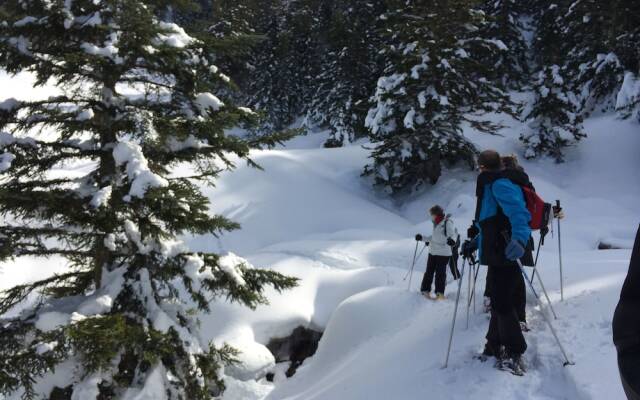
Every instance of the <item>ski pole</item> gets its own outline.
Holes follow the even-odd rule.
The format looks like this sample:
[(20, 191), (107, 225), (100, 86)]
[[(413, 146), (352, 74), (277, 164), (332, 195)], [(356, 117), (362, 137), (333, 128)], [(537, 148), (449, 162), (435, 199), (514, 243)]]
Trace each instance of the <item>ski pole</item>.
[(469, 262), (469, 266), (471, 269), (468, 276), (468, 291), (467, 304), (466, 323), (466, 327), (467, 331), (469, 327), (469, 317), (471, 305), (473, 301), (474, 309), (475, 314), (475, 287), (479, 266), (472, 254)]
[(478, 266), (474, 263), (470, 261), (469, 264), (471, 269), (469, 272), (469, 295), (467, 303), (466, 324), (467, 331), (469, 327), (469, 320), (471, 305), (473, 301), (474, 313), (475, 315), (475, 286), (477, 275), (477, 271), (479, 268), (479, 264)]
[(451, 349), (455, 325), (457, 314), (460, 297), (462, 286), (462, 282), (465, 272), (466, 258), (463, 258), (463, 262), (462, 267), (460, 273), (460, 278), (458, 282), (458, 288), (455, 305), (453, 317), (448, 345), (445, 362), (443, 368), (447, 368)]
[[(558, 345), (565, 360), (563, 366), (571, 365), (575, 365), (575, 363), (571, 362), (568, 357), (566, 352), (559, 339), (555, 329), (548, 315), (544, 312), (543, 305), (540, 299), (536, 298), (538, 305), (540, 308), (540, 312), (550, 329)], [(523, 265), (519, 259), (516, 259), (517, 263), (522, 273), (526, 276)], [(528, 285), (530, 289), (533, 289), (533, 285), (527, 280)]]
[(402, 280), (403, 282), (406, 281), (409, 276), (409, 274), (413, 268), (413, 267), (416, 263), (416, 256), (418, 253), (418, 247), (420, 244), (421, 243), (416, 240), (416, 247), (414, 251), (413, 249), (413, 261), (411, 261), (411, 268), (409, 268), (409, 269)]
[(543, 233), (541, 231), (541, 234), (536, 252), (536, 254), (534, 262), (534, 269), (531, 277), (531, 281), (533, 284), (533, 280), (536, 274), (536, 272), (541, 246), (544, 245), (544, 238), (547, 232)]
[[(549, 306), (550, 309), (554, 317), (554, 319), (558, 319), (557, 314), (556, 314), (542, 280), (539, 272), (536, 276), (537, 276), (539, 282)], [(525, 270), (523, 268), (522, 272), (524, 276), (524, 279), (528, 281), (528, 282), (531, 286), (532, 291), (535, 297), (536, 297), (539, 301), (540, 297), (533, 287), (532, 280), (533, 282), (533, 275), (530, 280)], [(535, 274), (535, 270), (534, 268), (534, 272)]]
[[(468, 330), (469, 326), (469, 313), (470, 309), (471, 297), (472, 273), (468, 273), (467, 297), (466, 318), (466, 325), (465, 329)], [(473, 263), (472, 265), (470, 261), (469, 263), (469, 267), (473, 269)]]
[[(415, 264), (419, 243), (416, 239), (416, 244), (413, 255), (412, 263), (410, 269), (407, 273), (403, 279), (403, 281), (406, 281), (407, 277), (408, 277), (412, 274)], [(410, 283), (409, 281), (409, 286), (407, 290), (411, 289), (410, 288)]]
[[(558, 235), (558, 244), (559, 258), (560, 280), (560, 285), (561, 301), (564, 301), (564, 294), (563, 285), (564, 287), (563, 278), (563, 271), (562, 256), (561, 235), (560, 218), (557, 218), (558, 222), (557, 221)], [(560, 204), (560, 200), (556, 200), (556, 206), (559, 211), (561, 209)]]
[[(521, 267), (521, 272), (523, 275), (523, 277), (528, 284), (534, 296), (542, 307), (542, 303), (539, 295), (536, 291), (532, 283), (533, 277), (530, 280), (525, 270), (520, 259), (516, 260)], [(539, 273), (537, 275), (541, 287), (546, 298), (550, 308), (553, 314), (555, 319), (557, 319), (557, 316), (551, 302), (542, 280)], [(508, 243), (509, 239), (507, 232), (502, 232), (504, 238)], [(534, 266), (534, 271), (538, 268)]]
[(416, 247), (414, 251), (414, 254), (412, 264), (410, 269), (407, 273), (403, 279), (404, 282), (407, 278), (409, 278), (408, 289), (406, 290), (410, 290), (411, 281), (412, 279), (412, 275), (415, 265), (416, 262), (424, 251), (427, 246), (426, 243), (419, 253), (416, 255), (417, 249), (419, 245), (419, 241), (416, 241)]
[(476, 287), (477, 279), (480, 267), (480, 263), (474, 263), (474, 277), (472, 290), (473, 306), (473, 313), (476, 314), (476, 298), (477, 300)]

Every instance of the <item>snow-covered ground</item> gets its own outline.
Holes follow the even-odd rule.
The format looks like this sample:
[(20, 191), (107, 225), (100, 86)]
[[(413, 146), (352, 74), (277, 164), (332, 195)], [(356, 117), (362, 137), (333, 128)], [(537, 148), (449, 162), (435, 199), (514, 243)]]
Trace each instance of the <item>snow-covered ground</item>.
[[(482, 349), (488, 321), (485, 314), (472, 314), (469, 330), (465, 329), (464, 314), (459, 318), (449, 368), (442, 370), (454, 304), (454, 285), (449, 285), (447, 303), (429, 303), (416, 294), (424, 264), (424, 254), (409, 292), (403, 279), (411, 260), (414, 233), (431, 230), (425, 211), (436, 202), (452, 213), (462, 231), (469, 225), (473, 211), (475, 174), (462, 169), (448, 173), (435, 188), (397, 205), (372, 191), (359, 175), (369, 153), (360, 146), (328, 150), (317, 147), (318, 137), (298, 138), (290, 148), (255, 153), (256, 160), (265, 167), (266, 173), (243, 168), (222, 179), (222, 183), (211, 195), (216, 210), (242, 222), (243, 230), (226, 236), (216, 243), (217, 249), (234, 249), (257, 265), (264, 265), (303, 278), (301, 287), (273, 300), (271, 306), (248, 312), (214, 310), (210, 329), (204, 330), (214, 338), (240, 337), (242, 341), (266, 343), (269, 337), (285, 335), (299, 324), (326, 329), (318, 350), (291, 379), (279, 378), (275, 384), (231, 381), (225, 399), (259, 398), (268, 391), (267, 399), (492, 399), (623, 399), (611, 339), (611, 319), (630, 256), (629, 249), (602, 251), (596, 249), (600, 240), (630, 249), (640, 218), (640, 157), (636, 157), (640, 142), (637, 125), (608, 116), (588, 120), (589, 139), (568, 154), (568, 162), (559, 166), (548, 160), (524, 163), (539, 191), (549, 201), (560, 199), (568, 216), (562, 223), (565, 283), (565, 301), (560, 303), (557, 237), (549, 237), (541, 253), (540, 270), (559, 318), (554, 324), (575, 366), (563, 368), (561, 355), (532, 298), (528, 312), (534, 330), (527, 334), (530, 371), (523, 379), (495, 371), (490, 365), (472, 361), (472, 354)], [(504, 137), (469, 134), (480, 147), (516, 152), (518, 128), (504, 130)], [(193, 240), (194, 246), (206, 246), (208, 239)], [(484, 286), (481, 273), (478, 294)]]
[[(463, 233), (470, 222), (474, 208), (475, 173), (461, 168), (446, 173), (435, 187), (397, 203), (372, 190), (360, 174), (369, 154), (364, 142), (340, 149), (322, 149), (323, 132), (293, 139), (287, 146), (268, 151), (253, 151), (253, 157), (266, 171), (259, 171), (239, 163), (237, 171), (224, 174), (215, 189), (207, 188), (214, 210), (242, 223), (243, 229), (221, 237), (185, 237), (194, 250), (231, 251), (247, 258), (252, 263), (302, 278), (299, 287), (282, 295), (270, 294), (271, 304), (253, 311), (219, 301), (208, 315), (202, 316), (202, 336), (218, 343), (227, 342), (241, 350), (244, 365), (228, 369), (226, 400), (395, 399), (623, 399), (611, 337), (611, 319), (628, 264), (631, 244), (640, 220), (640, 128), (636, 123), (603, 116), (587, 120), (588, 138), (568, 154), (566, 164), (557, 165), (549, 160), (523, 163), (538, 190), (547, 201), (561, 199), (567, 217), (562, 223), (563, 256), (565, 277), (565, 302), (560, 301), (556, 237), (549, 238), (541, 253), (540, 270), (559, 318), (554, 324), (575, 365), (563, 368), (562, 358), (531, 297), (528, 312), (533, 330), (526, 335), (530, 347), (526, 355), (530, 370), (524, 378), (496, 371), (489, 365), (472, 360), (472, 354), (481, 350), (488, 321), (485, 314), (471, 314), (469, 329), (465, 329), (464, 312), (460, 312), (448, 369), (442, 369), (454, 304), (455, 286), (448, 285), (447, 302), (433, 303), (416, 294), (426, 260), (423, 253), (417, 264), (410, 291), (403, 279), (411, 263), (415, 233), (432, 230), (425, 211), (436, 202), (447, 208)], [(274, 369), (274, 358), (265, 346), (270, 338), (285, 336), (300, 325), (325, 331), (316, 355), (306, 360), (293, 378), (284, 378), (284, 369), (277, 365), (275, 383), (265, 382), (264, 373)], [(0, 288), (42, 277), (64, 269), (62, 261), (53, 259), (47, 262), (28, 260), (0, 266)], [(495, 148), (502, 152), (518, 152), (518, 125), (508, 120), (510, 127), (497, 137), (467, 132), (480, 148)], [(29, 81), (10, 81), (0, 74), (1, 96), (37, 96), (28, 90)], [(624, 248), (617, 250), (596, 250), (601, 239)], [(477, 293), (484, 288), (483, 268)]]

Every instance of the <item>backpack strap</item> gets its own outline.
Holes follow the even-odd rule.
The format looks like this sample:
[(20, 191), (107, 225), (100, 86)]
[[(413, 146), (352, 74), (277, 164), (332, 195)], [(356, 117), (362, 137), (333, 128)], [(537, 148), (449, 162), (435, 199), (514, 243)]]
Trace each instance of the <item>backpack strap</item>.
[[(503, 171), (495, 172), (485, 172), (480, 174), (477, 181), (476, 188), (476, 195), (477, 199), (474, 219), (474, 223), (479, 223), (482, 204), (485, 192), (485, 187), (488, 185), (492, 185), (497, 180), (504, 177)], [(492, 186), (491, 187), (491, 191), (493, 191)]]
[(444, 230), (445, 238), (449, 237), (448, 236), (447, 231), (447, 224), (449, 220), (449, 218), (447, 215), (444, 220)]

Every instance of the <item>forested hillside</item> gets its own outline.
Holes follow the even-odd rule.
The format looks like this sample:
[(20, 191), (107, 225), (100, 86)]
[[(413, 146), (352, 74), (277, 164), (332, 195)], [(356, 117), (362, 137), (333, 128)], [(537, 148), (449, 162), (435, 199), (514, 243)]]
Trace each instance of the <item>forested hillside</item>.
[[(519, 135), (526, 158), (549, 156), (562, 163), (566, 147), (578, 145), (585, 134), (583, 119), (595, 113), (616, 112), (620, 117), (637, 119), (640, 99), (640, 3), (629, 1), (566, 0), (412, 1), (401, 0), (341, 1), (322, 0), (268, 1), (241, 0), (228, 3), (223, 1), (198, 17), (215, 19), (212, 29), (221, 37), (252, 37), (256, 44), (239, 60), (234, 58), (233, 78), (241, 90), (235, 95), (263, 113), (266, 118), (258, 132), (281, 129), (301, 121), (303, 127), (320, 127), (332, 131), (325, 146), (338, 146), (365, 136), (376, 145), (372, 161), (364, 170), (377, 184), (395, 193), (438, 181), (443, 167), (471, 161), (476, 149), (461, 133), (465, 125), (494, 135), (499, 126), (486, 120), (487, 112), (506, 112), (527, 123)], [(525, 92), (531, 95), (514, 99), (513, 92)]]

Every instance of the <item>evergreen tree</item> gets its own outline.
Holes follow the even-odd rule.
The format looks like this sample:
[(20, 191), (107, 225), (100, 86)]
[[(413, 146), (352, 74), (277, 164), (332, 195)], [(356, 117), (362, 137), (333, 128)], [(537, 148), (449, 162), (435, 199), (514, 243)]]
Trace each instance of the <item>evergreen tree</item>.
[(523, 21), (528, 10), (522, 0), (487, 0), (482, 8), (486, 15), (487, 21), (482, 30), (481, 35), (488, 39), (499, 41), (499, 45), (503, 44), (509, 50), (500, 52), (497, 58), (487, 60), (493, 74), (493, 79), (501, 82), (504, 86), (518, 90), (526, 82), (529, 75), (528, 45), (523, 33), (527, 28)]
[(470, 124), (474, 129), (484, 132), (494, 132), (499, 126), (485, 119), (484, 114), (493, 111), (510, 112), (508, 98), (500, 87), (487, 78), (490, 73), (483, 61), (506, 49), (495, 42), (478, 36), (480, 26), (485, 23), (482, 14), (472, 8), (478, 4), (467, 0), (413, 0), (415, 1), (397, 1), (386, 16), (391, 44), (387, 52), (388, 64), (384, 75), (378, 81), (373, 105), (365, 122), (371, 133), (371, 140), (377, 144), (372, 154), (373, 164), (366, 166), (364, 174), (373, 176), (376, 184), (393, 193), (416, 188), (425, 183), (435, 183), (441, 174), (442, 164), (453, 164), (463, 160), (473, 167), (475, 151), (473, 144), (463, 136), (463, 124)]
[(610, 46), (615, 40), (615, 29), (613, 23), (615, 1), (605, 2), (594, 0), (580, 0), (566, 4), (566, 10), (562, 10), (562, 14), (558, 16), (558, 24), (561, 28), (563, 65), (567, 72), (567, 78), (572, 89), (580, 95), (582, 104), (580, 111), (588, 114), (597, 107), (603, 111), (612, 110), (615, 103), (615, 95), (622, 81), (624, 74), (622, 66), (616, 54), (612, 52)]
[[(201, 0), (201, 2), (209, 3), (210, 13), (201, 14), (197, 16), (210, 32), (218, 38), (221, 46), (216, 52), (216, 61), (218, 66), (229, 72), (232, 81), (241, 88), (246, 87), (247, 80), (251, 78), (253, 70), (250, 64), (251, 59), (259, 47), (264, 45), (265, 37), (260, 33), (262, 28), (266, 31), (273, 17), (270, 11), (274, 10), (275, 0), (270, 1), (262, 0), (218, 0), (214, 2)], [(246, 101), (246, 96), (243, 90), (235, 90), (231, 93), (239, 100)]]
[(564, 17), (567, 11), (568, 3), (551, 0), (541, 2), (539, 12), (535, 15), (536, 27), (536, 39), (534, 43), (535, 60), (538, 67), (533, 76), (533, 101), (524, 114), (526, 128), (519, 137), (525, 147), (525, 157), (532, 158), (547, 155), (552, 156), (558, 163), (564, 160), (564, 147), (577, 144), (585, 135), (580, 114), (580, 103), (575, 92), (574, 77), (573, 71), (564, 65), (567, 63), (565, 51), (570, 44), (563, 42), (565, 33)]
[(567, 87), (559, 66), (553, 65), (539, 71), (537, 79), (534, 83), (535, 102), (526, 116), (527, 129), (520, 137), (526, 148), (525, 157), (532, 158), (544, 155), (550, 155), (558, 162), (562, 162), (564, 158), (563, 151), (565, 147), (574, 145), (585, 136), (582, 124), (582, 119), (578, 113), (579, 105), (577, 98)]
[(616, 108), (623, 117), (627, 117), (634, 116), (640, 123), (640, 3), (619, 0), (615, 2), (613, 22), (615, 29), (615, 39), (612, 44), (613, 53), (616, 54), (621, 65), (624, 70), (624, 77), (622, 81), (621, 87), (616, 98)]
[(620, 0), (605, 2), (593, 0), (574, 0), (557, 4), (557, 14), (555, 24), (560, 31), (560, 59), (553, 62), (563, 67), (568, 84), (580, 99), (580, 113), (587, 116), (593, 111), (607, 111), (618, 109), (624, 114), (633, 109), (638, 96), (637, 79), (639, 68), (637, 37), (640, 19), (637, 2), (631, 2)]
[(266, 122), (261, 129), (265, 131), (284, 129), (302, 115), (310, 99), (310, 81), (317, 73), (318, 36), (319, 20), (317, 16), (318, 4), (322, 4), (322, 0), (297, 0), (289, 2), (280, 0), (273, 3), (271, 8), (265, 6), (266, 25), (256, 28), (265, 38), (250, 61), (252, 72), (245, 88), (249, 104), (266, 116)]
[[(23, 71), (34, 72), (39, 85), (50, 82), (62, 89), (64, 94), (38, 101), (7, 100), (0, 103), (1, 158), (0, 209), (4, 219), (0, 228), (0, 252), (2, 260), (26, 256), (67, 258), (68, 272), (7, 290), (0, 298), (0, 314), (4, 314), (37, 293), (40, 299), (17, 317), (3, 321), (0, 330), (0, 394), (21, 393), (24, 398), (122, 398), (127, 390), (147, 390), (147, 395), (175, 399), (209, 399), (223, 388), (219, 369), (234, 358), (235, 350), (200, 342), (196, 312), (208, 311), (210, 300), (220, 296), (253, 307), (266, 301), (262, 291), (267, 284), (279, 290), (294, 286), (295, 280), (268, 270), (250, 268), (238, 257), (192, 252), (176, 238), (184, 234), (219, 234), (238, 226), (222, 217), (209, 215), (209, 202), (197, 184), (210, 184), (223, 169), (233, 168), (230, 153), (247, 160), (251, 143), (224, 134), (224, 129), (255, 118), (252, 112), (217, 97), (212, 91), (229, 80), (214, 64), (216, 39), (207, 35), (189, 36), (180, 26), (160, 20), (168, 4), (189, 3), (158, 0), (4, 0), (0, 13), (0, 66), (13, 74)], [(66, 377), (69, 387), (51, 389), (35, 385), (55, 370)], [(51, 173), (61, 166), (82, 162), (81, 176), (65, 176)], [(177, 176), (171, 174), (176, 164), (191, 165), (192, 174)], [(274, 136), (263, 140), (273, 145)]]
[(319, 53), (321, 73), (310, 82), (313, 86), (311, 102), (306, 117), (312, 124), (330, 128), (331, 136), (326, 145), (330, 147), (342, 145), (346, 141), (351, 141), (357, 138), (366, 136), (367, 132), (364, 123), (369, 107), (369, 100), (375, 88), (376, 80), (382, 73), (382, 58), (379, 51), (383, 48), (383, 38), (380, 31), (380, 17), (386, 10), (386, 0), (376, 0), (364, 3), (356, 0), (347, 0), (334, 3), (326, 2), (330, 13), (326, 25), (321, 28), (325, 50)]

